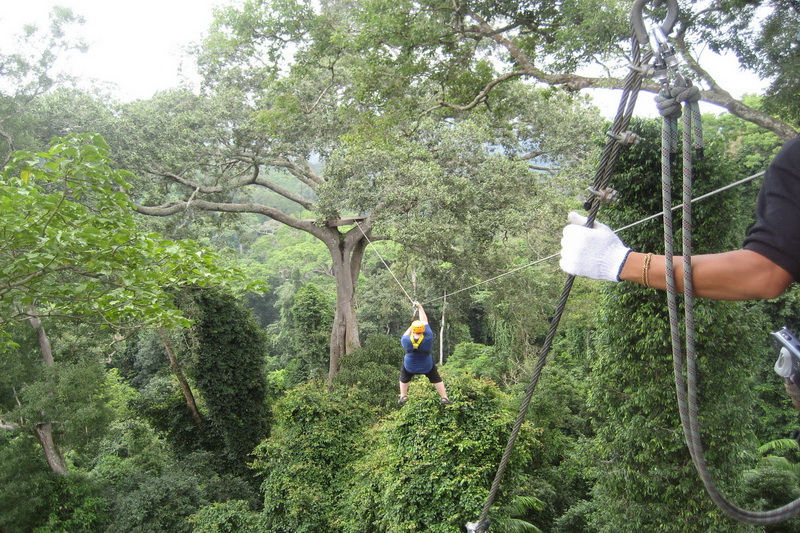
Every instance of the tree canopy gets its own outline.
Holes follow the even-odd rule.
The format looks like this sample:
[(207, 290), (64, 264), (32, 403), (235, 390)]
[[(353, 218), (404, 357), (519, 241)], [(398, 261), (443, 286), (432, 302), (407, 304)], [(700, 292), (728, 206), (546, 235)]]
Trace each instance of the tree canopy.
[(129, 174), (115, 169), (109, 161), (108, 148), (101, 136), (82, 134), (54, 142), (46, 152), (14, 152), (0, 175), (2, 211), (0, 219), (4, 242), (0, 258), (4, 279), (0, 293), (1, 324), (5, 324), (34, 315), (76, 317), (113, 327), (153, 325), (173, 326), (185, 323), (165, 288), (234, 282), (237, 271), (224, 265), (211, 250), (189, 240), (173, 241), (140, 230), (134, 218), (134, 210), (127, 194)]
[[(118, 102), (61, 84), (53, 57), (80, 43), (64, 31), (80, 18), (58, 9), (51, 34), (27, 33), (44, 48), (0, 52), (0, 135), (4, 140), (0, 209), (0, 329), (6, 334), (0, 353), (0, 531), (112, 531), (458, 531), (479, 515), (547, 331), (563, 274), (552, 262), (567, 210), (581, 207), (607, 125), (582, 88), (619, 87), (630, 55), (629, 1), (432, 2), (247, 0), (215, 11), (215, 21), (194, 52), (205, 81), (199, 93), (180, 87), (137, 102)], [(548, 531), (554, 533), (756, 531), (729, 521), (704, 496), (677, 423), (663, 298), (643, 287), (578, 280), (490, 514), (492, 531)], [(707, 118), (705, 159), (696, 166), (703, 192), (765, 167), (782, 139), (795, 134), (797, 23), (794, 2), (683, 2), (672, 36), (682, 71), (701, 86), (701, 96), (731, 112)], [(796, 414), (775, 375), (765, 339), (772, 323), (798, 328), (796, 290), (775, 301), (698, 305), (703, 434), (716, 479), (742, 504), (753, 509), (779, 505), (799, 490)], [(600, 219), (617, 227), (659, 211), (657, 124), (639, 120), (630, 125), (643, 139), (623, 150), (613, 182), (623, 201), (602, 209)], [(433, 352), (454, 404), (443, 405), (422, 377), (411, 384), (409, 402), (397, 405), (399, 335), (409, 324), (409, 299), (423, 300), (438, 341)], [(698, 205), (698, 248), (706, 252), (736, 247), (751, 221), (757, 181)], [(767, 93), (734, 100), (694, 60), (705, 45), (735, 54), (774, 82)], [(655, 250), (662, 236), (654, 223), (623, 235), (628, 245)], [(763, 530), (794, 531), (797, 519)], [(646, 10), (654, 20), (664, 15), (664, 6)]]

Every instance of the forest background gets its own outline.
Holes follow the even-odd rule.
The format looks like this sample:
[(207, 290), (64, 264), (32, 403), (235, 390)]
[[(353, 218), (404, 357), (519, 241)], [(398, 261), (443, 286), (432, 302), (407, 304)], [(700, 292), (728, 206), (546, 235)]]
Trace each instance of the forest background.
[[(78, 89), (58, 60), (82, 49), (79, 16), (67, 9), (54, 9), (49, 27), (20, 27), (17, 48), (0, 53), (0, 155), (3, 159), (0, 307), (0, 531), (286, 531), (461, 531), (479, 516), (565, 278), (553, 261), (567, 211), (581, 207), (609, 125), (581, 89), (622, 87), (630, 49), (629, 2), (370, 2), (249, 2), (218, 9), (207, 35), (192, 51), (203, 80), (200, 92), (183, 86), (132, 102), (118, 102), (101, 91)], [(734, 523), (714, 508), (692, 466), (677, 416), (664, 295), (643, 288), (578, 280), (492, 513), (492, 530), (561, 532), (798, 531), (798, 519), (762, 528)], [(706, 148), (694, 171), (699, 195), (761, 171), (800, 120), (800, 23), (795, 2), (682, 3), (673, 41), (683, 71), (701, 87), (701, 97), (729, 111), (705, 118)], [(796, 414), (773, 371), (769, 331), (798, 325), (795, 289), (769, 302), (697, 302), (703, 433), (713, 474), (725, 493), (746, 508), (770, 508), (800, 496)], [(612, 182), (622, 198), (601, 210), (601, 219), (618, 228), (660, 211), (659, 122), (639, 119), (630, 126), (643, 140), (622, 152)], [(439, 341), (435, 354), (454, 405), (441, 406), (424, 378), (414, 381), (407, 405), (396, 405), (400, 336), (411, 318), (411, 300), (423, 301)], [(755, 180), (696, 204), (696, 253), (737, 247), (750, 223), (759, 183)], [(702, 46), (732, 53), (770, 83), (764, 93), (736, 100), (693, 59)], [(635, 249), (662, 250), (660, 225), (655, 220), (621, 235)], [(603, 65), (603, 77), (580, 75), (586, 65)], [(645, 81), (642, 97), (659, 90), (657, 82)]]

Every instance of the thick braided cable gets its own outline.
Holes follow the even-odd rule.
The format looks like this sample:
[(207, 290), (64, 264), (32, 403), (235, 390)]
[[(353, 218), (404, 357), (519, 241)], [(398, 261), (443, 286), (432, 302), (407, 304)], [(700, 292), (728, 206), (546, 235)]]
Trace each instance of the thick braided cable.
[[(491, 487), (478, 522), (467, 526), (470, 532), (484, 532), (488, 526), (488, 515), (499, 491), (501, 481), (512, 454), (515, 443), (526, 416), (535, 390), (538, 384), (574, 282), (575, 276), (569, 275), (566, 280), (560, 296), (544, 342), (540, 350), (531, 380), (526, 388), (525, 394)], [(643, 59), (638, 43), (634, 37), (632, 46), (633, 66), (625, 80), (623, 91), (608, 142), (604, 147), (594, 179), (593, 188), (597, 190), (606, 189), (621, 147), (617, 139), (627, 128), (633, 113), (643, 78), (643, 66), (651, 58), (648, 53)], [(600, 203), (595, 198), (589, 210), (587, 226), (592, 227)]]
[[(683, 118), (683, 187), (682, 246), (684, 273), (684, 327), (686, 343), (686, 354), (684, 358), (678, 323), (673, 257), (673, 227), (671, 213), (671, 155), (667, 155), (674, 145), (672, 138), (673, 125), (665, 125), (662, 131), (662, 202), (664, 206), (664, 222), (665, 254), (667, 258), (667, 273), (668, 301), (676, 390), (682, 427), (690, 455), (707, 492), (714, 503), (728, 516), (738, 521), (756, 525), (767, 525), (785, 521), (800, 512), (800, 498), (776, 509), (765, 511), (752, 511), (743, 509), (728, 501), (717, 488), (708, 470), (702, 443), (698, 412), (697, 383), (697, 363), (695, 345), (694, 302), (691, 261), (692, 251), (692, 213), (693, 165), (692, 152), (702, 153), (702, 140), (698, 106), (699, 96), (696, 89), (688, 91), (681, 96), (687, 103)], [(665, 123), (676, 120), (673, 114)], [(684, 366), (687, 375), (684, 379)]]

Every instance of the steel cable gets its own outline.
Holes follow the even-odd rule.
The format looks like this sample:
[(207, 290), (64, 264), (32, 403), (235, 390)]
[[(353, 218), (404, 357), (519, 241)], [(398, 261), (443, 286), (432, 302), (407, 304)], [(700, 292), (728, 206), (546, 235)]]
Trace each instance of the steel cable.
[[(488, 526), (488, 514), (499, 492), (501, 482), (514, 448), (515, 443), (524, 421), (534, 393), (539, 381), (576, 276), (568, 275), (560, 296), (544, 342), (540, 350), (535, 368), (526, 390), (491, 487), (477, 523), (467, 523), (467, 529), (471, 532), (484, 532)], [(601, 191), (607, 187), (621, 147), (620, 141), (630, 122), (643, 79), (644, 65), (650, 60), (650, 53), (643, 55), (635, 36), (632, 40), (632, 66), (626, 78), (621, 98), (609, 138), (603, 149), (593, 183), (593, 190)], [(588, 209), (587, 226), (592, 227), (601, 201), (594, 196)]]

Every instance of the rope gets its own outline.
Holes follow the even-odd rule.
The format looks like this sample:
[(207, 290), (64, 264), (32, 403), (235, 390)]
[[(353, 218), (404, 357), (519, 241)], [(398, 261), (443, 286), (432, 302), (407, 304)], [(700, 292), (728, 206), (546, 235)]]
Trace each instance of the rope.
[[(559, 257), (561, 253), (555, 253), (524, 265), (520, 266), (454, 291), (446, 293), (446, 296), (433, 298), (422, 302), (422, 306), (430, 303), (445, 299), (450, 296), (464, 292), (520, 271), (530, 267), (535, 266), (553, 259)], [(694, 198), (690, 201), (693, 203), (703, 200), (763, 176), (765, 172), (762, 171)], [(619, 233), (632, 228), (649, 221), (663, 216), (663, 211), (660, 211), (614, 230), (613, 233)], [(671, 207), (672, 212), (683, 207), (683, 203)]]
[[(682, 428), (691, 458), (707, 492), (717, 507), (730, 517), (741, 522), (757, 525), (767, 525), (785, 521), (800, 512), (800, 498), (776, 509), (765, 511), (753, 511), (742, 509), (726, 499), (717, 488), (708, 470), (703, 447), (698, 416), (697, 383), (697, 363), (695, 347), (694, 302), (691, 261), (692, 249), (692, 150), (702, 150), (699, 119), (696, 109), (699, 98), (691, 88), (681, 87), (669, 94), (686, 101), (686, 110), (683, 114), (683, 185), (682, 246), (684, 270), (684, 332), (686, 348), (684, 357), (679, 328), (674, 272), (674, 254), (672, 208), (671, 162), (675, 143), (674, 135), (677, 130), (677, 118), (680, 114), (680, 106), (676, 108), (664, 100), (662, 138), (662, 194), (666, 264), (667, 298), (670, 324), (676, 392)], [(686, 379), (683, 374), (685, 367)]]

